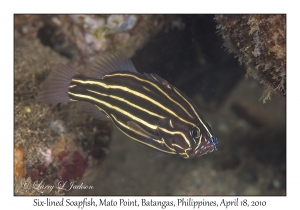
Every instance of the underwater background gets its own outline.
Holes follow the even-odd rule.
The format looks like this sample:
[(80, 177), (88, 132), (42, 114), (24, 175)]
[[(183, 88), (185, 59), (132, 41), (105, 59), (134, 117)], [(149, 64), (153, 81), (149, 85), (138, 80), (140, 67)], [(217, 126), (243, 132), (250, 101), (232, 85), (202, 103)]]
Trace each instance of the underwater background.
[[(22, 183), (44, 180), (45, 184), (54, 185), (61, 180), (92, 185), (94, 189), (67, 191), (69, 195), (286, 195), (286, 101), (285, 62), (286, 56), (285, 15), (117, 15), (15, 15), (14, 66), (14, 104), (15, 124), (14, 161), (15, 195), (41, 195), (41, 192), (31, 189), (24, 189)], [(206, 155), (193, 159), (185, 159), (174, 156), (157, 157), (157, 151), (136, 142), (126, 136), (109, 122), (104, 122), (93, 119), (74, 103), (64, 103), (50, 106), (39, 103), (36, 97), (53, 64), (62, 63), (84, 69), (89, 62), (103, 51), (117, 51), (121, 50), (130, 57), (138, 72), (154, 73), (160, 76), (176, 87), (192, 99), (218, 139), (218, 150)], [(60, 195), (67, 192), (57, 190), (50, 192), (44, 190), (43, 194)]]

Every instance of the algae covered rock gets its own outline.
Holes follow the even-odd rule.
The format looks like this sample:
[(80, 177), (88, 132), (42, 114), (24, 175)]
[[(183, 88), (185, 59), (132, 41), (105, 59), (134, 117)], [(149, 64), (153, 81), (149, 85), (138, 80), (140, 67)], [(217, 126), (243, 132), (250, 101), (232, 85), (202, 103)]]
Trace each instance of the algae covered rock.
[(87, 61), (91, 60), (101, 52), (110, 51), (117, 51), (122, 50), (128, 57), (132, 57), (138, 49), (142, 48), (145, 43), (162, 29), (165, 24), (170, 22), (175, 17), (171, 15), (150, 15), (110, 14), (88, 15), (82, 14), (78, 15), (15, 15), (15, 25), (22, 33), (26, 34), (30, 32), (32, 27), (33, 26), (37, 28), (36, 37), (41, 40), (42, 44), (51, 47), (53, 50), (70, 59), (78, 59), (83, 61)]
[(247, 76), (251, 76), (261, 81), (266, 87), (262, 97), (264, 102), (269, 99), (273, 92), (277, 92), (284, 96), (286, 95), (286, 15), (275, 15), (271, 14), (265, 15), (259, 14), (261, 15), (216, 15), (215, 18), (219, 24), (217, 28), (223, 39), (228, 50), (236, 55), (241, 63), (247, 68)]
[[(39, 40), (20, 36), (16, 34), (15, 44), (14, 79), (14, 160), (15, 195), (49, 195), (54, 194), (58, 196), (69, 191), (56, 188), (62, 183), (66, 183), (65, 187), (67, 190), (71, 182), (82, 183), (88, 183), (92, 176), (93, 168), (99, 164), (105, 157), (108, 152), (108, 146), (110, 142), (111, 130), (111, 123), (94, 120), (73, 103), (50, 106), (41, 104), (36, 99), (41, 83), (50, 71), (52, 65), (58, 62), (68, 63), (68, 60), (59, 55), (49, 48), (42, 45)], [(54, 189), (50, 189), (49, 186), (54, 186)]]
[[(69, 191), (56, 188), (62, 183), (68, 183), (63, 187), (68, 188), (72, 182), (88, 184), (94, 177), (93, 169), (102, 162), (109, 151), (108, 147), (110, 143), (112, 130), (112, 123), (95, 120), (74, 103), (63, 103), (52, 106), (41, 104), (37, 101), (37, 96), (41, 86), (53, 66), (57, 63), (68, 64), (80, 70), (84, 69), (86, 64), (100, 53), (110, 50), (116, 51), (121, 50), (130, 57), (152, 36), (157, 33), (172, 16), (164, 15), (110, 15), (15, 15), (14, 84), (14, 148), (15, 161), (14, 165), (15, 195), (60, 195)], [(43, 187), (38, 189), (34, 186), (39, 183)], [(48, 189), (52, 185), (56, 189)]]

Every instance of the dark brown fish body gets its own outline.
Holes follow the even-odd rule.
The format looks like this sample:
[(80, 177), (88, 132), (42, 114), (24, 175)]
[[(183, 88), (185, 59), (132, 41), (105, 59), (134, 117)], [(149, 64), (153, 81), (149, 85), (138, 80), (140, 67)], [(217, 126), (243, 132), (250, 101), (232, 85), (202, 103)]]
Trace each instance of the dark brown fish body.
[[(62, 65), (55, 70), (48, 81), (52, 81), (51, 85), (40, 94), (40, 99), (45, 102), (78, 101), (82, 104), (84, 109), (97, 119), (106, 120), (111, 119), (118, 128), (124, 133), (133, 139), (163, 152), (171, 154), (176, 154), (186, 158), (199, 156), (215, 150), (217, 142), (211, 133), (210, 127), (204, 121), (193, 102), (176, 88), (163, 79), (154, 74), (142, 74), (136, 71), (130, 60), (121, 54), (104, 54), (100, 59), (95, 62), (83, 76), (76, 75), (72, 69)], [(55, 78), (60, 78), (56, 83)]]

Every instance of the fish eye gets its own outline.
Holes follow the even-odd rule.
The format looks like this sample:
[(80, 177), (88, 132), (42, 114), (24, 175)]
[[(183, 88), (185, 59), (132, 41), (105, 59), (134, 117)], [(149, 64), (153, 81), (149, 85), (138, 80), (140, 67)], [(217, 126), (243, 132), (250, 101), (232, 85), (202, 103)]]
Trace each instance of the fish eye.
[(199, 138), (200, 134), (200, 130), (197, 128), (195, 127), (191, 129), (190, 132), (191, 137), (195, 138)]

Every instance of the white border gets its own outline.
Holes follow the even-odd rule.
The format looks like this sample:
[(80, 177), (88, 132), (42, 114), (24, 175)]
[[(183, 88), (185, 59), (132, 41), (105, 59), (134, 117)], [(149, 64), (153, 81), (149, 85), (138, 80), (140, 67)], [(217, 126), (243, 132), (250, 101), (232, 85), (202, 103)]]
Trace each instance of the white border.
[[(36, 197), (13, 197), (13, 110), (13, 16), (14, 13), (182, 13), (277, 13), (287, 13), (287, 41), (288, 49), (287, 68), (289, 69), (287, 75), (287, 88), (288, 92), (287, 97), (287, 183), (287, 197), (239, 197), (239, 199), (260, 200), (266, 200), (268, 204), (264, 209), (269, 209), (280, 208), (289, 206), (293, 207), (298, 206), (299, 184), (299, 123), (299, 77), (299, 23), (298, 6), (291, 1), (264, 1), (260, 0), (242, 1), (187, 1), (163, 1), (159, 0), (143, 1), (131, 1), (127, 0), (119, 1), (77, 1), (59, 1), (55, 0), (47, 1), (37, 1), (27, 0), (25, 1), (9, 1), (9, 3), (1, 3), (0, 23), (1, 27), (1, 60), (3, 65), (1, 67), (2, 79), (0, 83), (1, 97), (1, 130), (2, 134), (0, 151), (1, 157), (1, 208), (6, 209), (12, 209), (12, 207), (29, 208), (33, 206), (33, 201)], [(192, 197), (195, 199), (217, 200), (221, 201), (224, 197)], [(152, 197), (158, 200), (177, 200), (178, 197)], [(80, 200), (84, 197), (67, 197), (76, 200)], [(223, 199), (233, 199), (236, 197), (226, 197)], [(61, 199), (61, 197), (50, 197), (53, 199)], [(47, 199), (44, 197), (37, 197), (41, 199)], [(139, 200), (143, 197), (135, 197)], [(97, 200), (100, 197), (93, 197)], [(184, 209), (178, 207), (174, 209)], [(118, 199), (121, 197), (114, 197)]]

